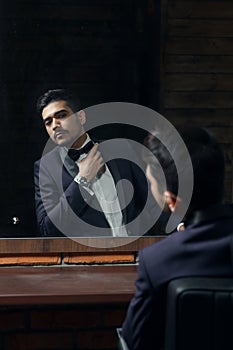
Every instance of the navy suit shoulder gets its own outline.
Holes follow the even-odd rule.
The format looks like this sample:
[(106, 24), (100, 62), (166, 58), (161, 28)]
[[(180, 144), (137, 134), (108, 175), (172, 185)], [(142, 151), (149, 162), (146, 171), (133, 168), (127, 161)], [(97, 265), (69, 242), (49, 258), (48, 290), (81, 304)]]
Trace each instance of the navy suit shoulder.
[(229, 247), (233, 232), (233, 206), (224, 205), (214, 209), (218, 214), (212, 213), (213, 217), (206, 220), (202, 220), (188, 226), (186, 230), (174, 233), (157, 243), (147, 247), (142, 250), (139, 255), (139, 259), (143, 260), (147, 270), (154, 282), (155, 286), (168, 281), (173, 278), (191, 275), (210, 275), (225, 274), (227, 275), (232, 273), (231, 258)]
[(130, 348), (135, 350), (144, 349), (152, 343), (161, 346), (163, 339), (164, 333), (166, 298), (166, 288), (169, 281), (178, 277), (199, 276), (209, 276), (224, 277), (233, 276), (233, 259), (231, 249), (233, 237), (233, 206), (221, 206), (211, 209), (212, 215), (199, 215), (200, 219), (189, 225), (186, 230), (172, 234), (159, 242), (140, 250), (139, 255), (138, 277), (135, 283), (136, 287), (135, 295), (130, 304), (128, 309), (126, 318), (123, 325), (123, 335)]

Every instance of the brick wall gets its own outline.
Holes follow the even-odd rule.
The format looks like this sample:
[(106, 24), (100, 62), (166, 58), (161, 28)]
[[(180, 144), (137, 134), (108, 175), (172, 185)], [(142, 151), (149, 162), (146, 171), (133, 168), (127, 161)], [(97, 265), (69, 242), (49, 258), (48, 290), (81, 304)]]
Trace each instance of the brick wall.
[(25, 254), (0, 254), (0, 267), (9, 266), (18, 266), (41, 265), (39, 266), (48, 265), (55, 265), (90, 264), (118, 264), (135, 263), (135, 253), (126, 253), (128, 254), (118, 252), (114, 253), (57, 253), (43, 254), (45, 253), (33, 254), (29, 253)]
[(96, 349), (117, 350), (117, 344), (116, 328), (121, 325), (125, 315), (127, 304), (117, 304), (79, 305), (60, 306), (32, 306), (25, 308), (24, 306), (18, 307), (0, 307), (0, 349), (3, 350), (60, 350), (79, 350)]

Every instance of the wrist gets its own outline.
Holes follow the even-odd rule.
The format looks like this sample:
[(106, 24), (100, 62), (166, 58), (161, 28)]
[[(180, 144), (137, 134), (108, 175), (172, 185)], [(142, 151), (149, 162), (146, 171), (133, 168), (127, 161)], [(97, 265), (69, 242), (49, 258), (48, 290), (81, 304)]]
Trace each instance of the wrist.
[(94, 193), (91, 187), (91, 182), (89, 181), (84, 177), (79, 174), (75, 176), (74, 181), (92, 196), (94, 195)]
[(88, 180), (87, 177), (83, 176), (79, 174), (75, 177), (75, 180), (78, 184), (82, 186), (82, 187), (91, 188), (91, 181)]

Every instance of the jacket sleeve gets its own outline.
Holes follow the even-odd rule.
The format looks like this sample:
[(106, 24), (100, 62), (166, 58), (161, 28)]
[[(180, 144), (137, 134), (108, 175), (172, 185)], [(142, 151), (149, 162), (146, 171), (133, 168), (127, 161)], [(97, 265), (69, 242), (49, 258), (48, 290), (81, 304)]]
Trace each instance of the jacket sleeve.
[(46, 166), (45, 166), (39, 161), (35, 162), (34, 169), (35, 199), (35, 207), (38, 227), (41, 234), (45, 236), (62, 236), (71, 234), (75, 234), (74, 227), (79, 228), (81, 221), (78, 216), (84, 211), (86, 210), (87, 204), (90, 196), (87, 191), (85, 198), (81, 192), (80, 193), (79, 185), (73, 180), (62, 194), (56, 183), (52, 177)]
[(165, 302), (165, 288), (162, 286), (153, 287), (150, 280), (144, 261), (143, 254), (143, 249), (139, 254), (139, 258), (138, 275), (135, 283), (136, 287), (136, 292), (129, 305), (124, 323), (122, 327), (122, 334), (130, 350), (143, 350), (152, 348), (160, 350), (164, 338)]

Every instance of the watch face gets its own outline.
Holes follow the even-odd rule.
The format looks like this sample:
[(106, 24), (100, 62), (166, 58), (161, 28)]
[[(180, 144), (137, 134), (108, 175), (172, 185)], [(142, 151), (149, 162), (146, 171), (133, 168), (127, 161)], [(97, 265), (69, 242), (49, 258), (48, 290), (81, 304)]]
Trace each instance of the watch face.
[(80, 181), (85, 184), (86, 183), (88, 182), (86, 178), (85, 177), (81, 177)]
[(90, 186), (90, 182), (84, 177), (80, 177), (79, 182), (81, 185), (88, 187)]

